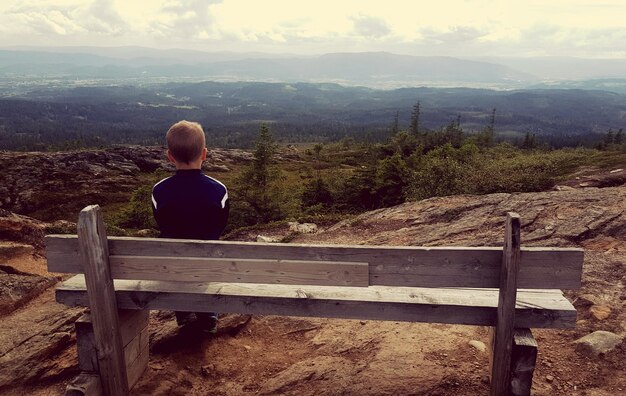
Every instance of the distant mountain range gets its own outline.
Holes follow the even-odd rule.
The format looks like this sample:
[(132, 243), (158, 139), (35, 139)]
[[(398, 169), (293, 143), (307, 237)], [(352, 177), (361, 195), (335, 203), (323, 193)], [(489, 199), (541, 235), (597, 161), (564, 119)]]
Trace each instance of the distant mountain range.
[(0, 50), (0, 78), (35, 78), (110, 79), (189, 78), (199, 80), (293, 82), (334, 82), (350, 85), (362, 85), (381, 88), (391, 88), (417, 86), (458, 86), (504, 88), (520, 88), (556, 79), (626, 78), (626, 60), (596, 60), (569, 58), (507, 58), (463, 59), (451, 57), (418, 56), (400, 55), (383, 52), (349, 53), (335, 53), (318, 56), (300, 56), (283, 54), (208, 52), (175, 49), (163, 50), (139, 47), (16, 47)]

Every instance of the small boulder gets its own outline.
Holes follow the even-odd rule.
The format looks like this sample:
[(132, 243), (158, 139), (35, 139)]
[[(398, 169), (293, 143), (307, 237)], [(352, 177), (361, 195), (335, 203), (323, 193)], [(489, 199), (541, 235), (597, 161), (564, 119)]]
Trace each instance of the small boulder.
[(319, 230), (318, 229), (317, 225), (313, 223), (307, 223), (289, 222), (290, 231), (292, 232), (296, 232), (305, 234), (310, 233), (315, 233)]
[(221, 164), (207, 164), (202, 166), (203, 170), (210, 172), (228, 172), (231, 170), (228, 166)]
[(279, 241), (275, 238), (267, 236), (261, 235), (257, 235), (256, 240), (256, 242), (271, 243), (275, 243)]
[(612, 351), (622, 342), (622, 337), (616, 334), (606, 331), (596, 331), (575, 341), (574, 342), (576, 351), (584, 355), (592, 357)]
[(483, 342), (476, 340), (471, 340), (468, 344), (480, 352), (485, 352), (486, 350), (486, 346)]
[(598, 320), (603, 320), (608, 318), (611, 314), (611, 310), (609, 307), (601, 305), (595, 305), (590, 308), (590, 313)]
[(159, 233), (157, 230), (151, 229), (140, 229), (140, 230), (135, 231), (133, 236), (140, 237), (158, 237)]

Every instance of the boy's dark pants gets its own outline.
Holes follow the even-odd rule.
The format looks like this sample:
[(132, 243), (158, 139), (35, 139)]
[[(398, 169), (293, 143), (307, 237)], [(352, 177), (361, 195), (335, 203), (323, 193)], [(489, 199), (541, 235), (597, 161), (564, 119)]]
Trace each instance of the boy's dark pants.
[[(197, 323), (202, 327), (211, 327), (215, 325), (215, 320), (217, 317), (217, 313), (209, 312), (196, 312), (195, 314)], [(190, 312), (175, 311), (177, 323), (180, 325), (184, 324), (190, 320), (190, 316), (194, 313)]]

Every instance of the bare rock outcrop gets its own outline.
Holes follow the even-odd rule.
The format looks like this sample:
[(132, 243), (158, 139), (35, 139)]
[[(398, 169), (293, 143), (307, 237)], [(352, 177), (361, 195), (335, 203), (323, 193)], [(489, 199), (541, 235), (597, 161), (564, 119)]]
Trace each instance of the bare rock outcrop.
[(353, 219), (344, 221), (323, 232), (305, 237), (307, 241), (331, 241), (335, 243), (356, 239), (365, 244), (422, 245), (498, 245), (502, 244), (505, 214), (510, 210), (519, 213), (522, 219), (522, 242), (526, 245), (561, 246), (575, 246), (598, 235), (624, 240), (626, 236), (626, 188), (620, 187), (593, 188), (531, 193), (506, 193), (482, 195), (438, 197), (416, 202), (410, 202), (393, 207), (365, 213)]
[[(82, 207), (95, 202), (104, 205), (109, 203), (127, 201), (129, 194), (144, 182), (139, 175), (161, 170), (168, 172), (175, 169), (167, 160), (164, 147), (152, 146), (121, 146), (100, 150), (89, 150), (65, 152), (8, 152), (0, 151), (0, 167), (3, 171), (0, 175), (0, 208), (21, 214), (32, 215), (43, 220), (56, 220), (65, 216), (69, 213), (77, 213)], [(211, 149), (204, 169), (209, 172), (219, 172), (228, 171), (233, 164), (244, 163), (251, 160), (252, 154), (244, 150), (232, 149)]]
[(10, 266), (0, 265), (0, 316), (7, 314), (22, 306), (36, 297), (50, 286), (54, 285), (58, 281), (53, 277), (47, 277), (28, 274), (16, 270)]
[(37, 220), (26, 216), (22, 216), (0, 208), (0, 240), (11, 241), (34, 246), (35, 248), (39, 248), (43, 247), (43, 240), (45, 233), (46, 224)]

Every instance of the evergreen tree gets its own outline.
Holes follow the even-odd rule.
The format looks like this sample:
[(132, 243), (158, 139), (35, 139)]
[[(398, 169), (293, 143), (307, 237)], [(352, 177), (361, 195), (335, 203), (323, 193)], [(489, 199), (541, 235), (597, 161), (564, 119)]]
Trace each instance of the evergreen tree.
[(329, 209), (333, 202), (333, 198), (330, 190), (322, 178), (316, 178), (305, 184), (301, 199), (302, 209), (306, 211), (311, 211), (312, 208), (318, 208), (323, 211)]
[(420, 117), (421, 113), (420, 102), (418, 101), (414, 106), (412, 111), (411, 118), (410, 133), (414, 135), (415, 136), (419, 136), (420, 126)]
[(410, 170), (406, 163), (400, 155), (397, 153), (380, 161), (379, 160), (376, 168), (374, 190), (375, 207), (387, 207), (399, 204), (405, 201), (406, 195), (406, 189), (408, 185), (410, 177)]
[(391, 153), (399, 153), (403, 157), (408, 157), (414, 152), (418, 145), (415, 136), (410, 134), (405, 131), (401, 131), (394, 135), (391, 139), (389, 144), (391, 147)]
[(527, 132), (521, 148), (527, 150), (531, 150), (537, 148), (538, 143), (537, 145), (536, 135), (529, 132)]
[(620, 145), (624, 143), (624, 133), (622, 128), (620, 128), (616, 134), (614, 138), (614, 143), (618, 145)]
[[(235, 181), (235, 186), (237, 194), (237, 198), (247, 205), (253, 210), (256, 223), (266, 223), (270, 221), (277, 220), (281, 218), (283, 214), (281, 209), (281, 205), (284, 200), (280, 190), (276, 185), (281, 178), (280, 173), (272, 166), (273, 158), (276, 153), (278, 147), (269, 131), (268, 125), (262, 124), (255, 144), (252, 163), (244, 169), (242, 173)], [(250, 222), (249, 218), (246, 222)]]
[(396, 111), (395, 115), (394, 120), (391, 127), (391, 136), (392, 136), (396, 135), (399, 131), (399, 111)]
[(463, 144), (464, 136), (463, 130), (460, 126), (460, 116), (458, 116), (456, 120), (451, 122), (444, 130), (444, 139), (446, 143), (450, 143), (453, 147), (458, 148)]
[(479, 147), (492, 147), (495, 143), (495, 123), (496, 109), (493, 107), (492, 111), (489, 124), (485, 128), (477, 137), (476, 142)]
[(321, 177), (321, 152), (323, 148), (323, 145), (318, 143), (313, 148), (313, 152), (315, 155), (315, 160), (316, 176), (319, 180)]
[(313, 148), (312, 154), (315, 154), (315, 161), (316, 177), (312, 180), (305, 184), (301, 199), (301, 206), (303, 210), (308, 211), (325, 210), (329, 209), (333, 202), (333, 198), (329, 188), (322, 178), (321, 175), (321, 153), (324, 145), (318, 143)]
[(613, 131), (611, 130), (613, 129), (609, 129), (605, 138), (605, 143), (607, 146), (612, 144), (615, 143), (615, 136)]

